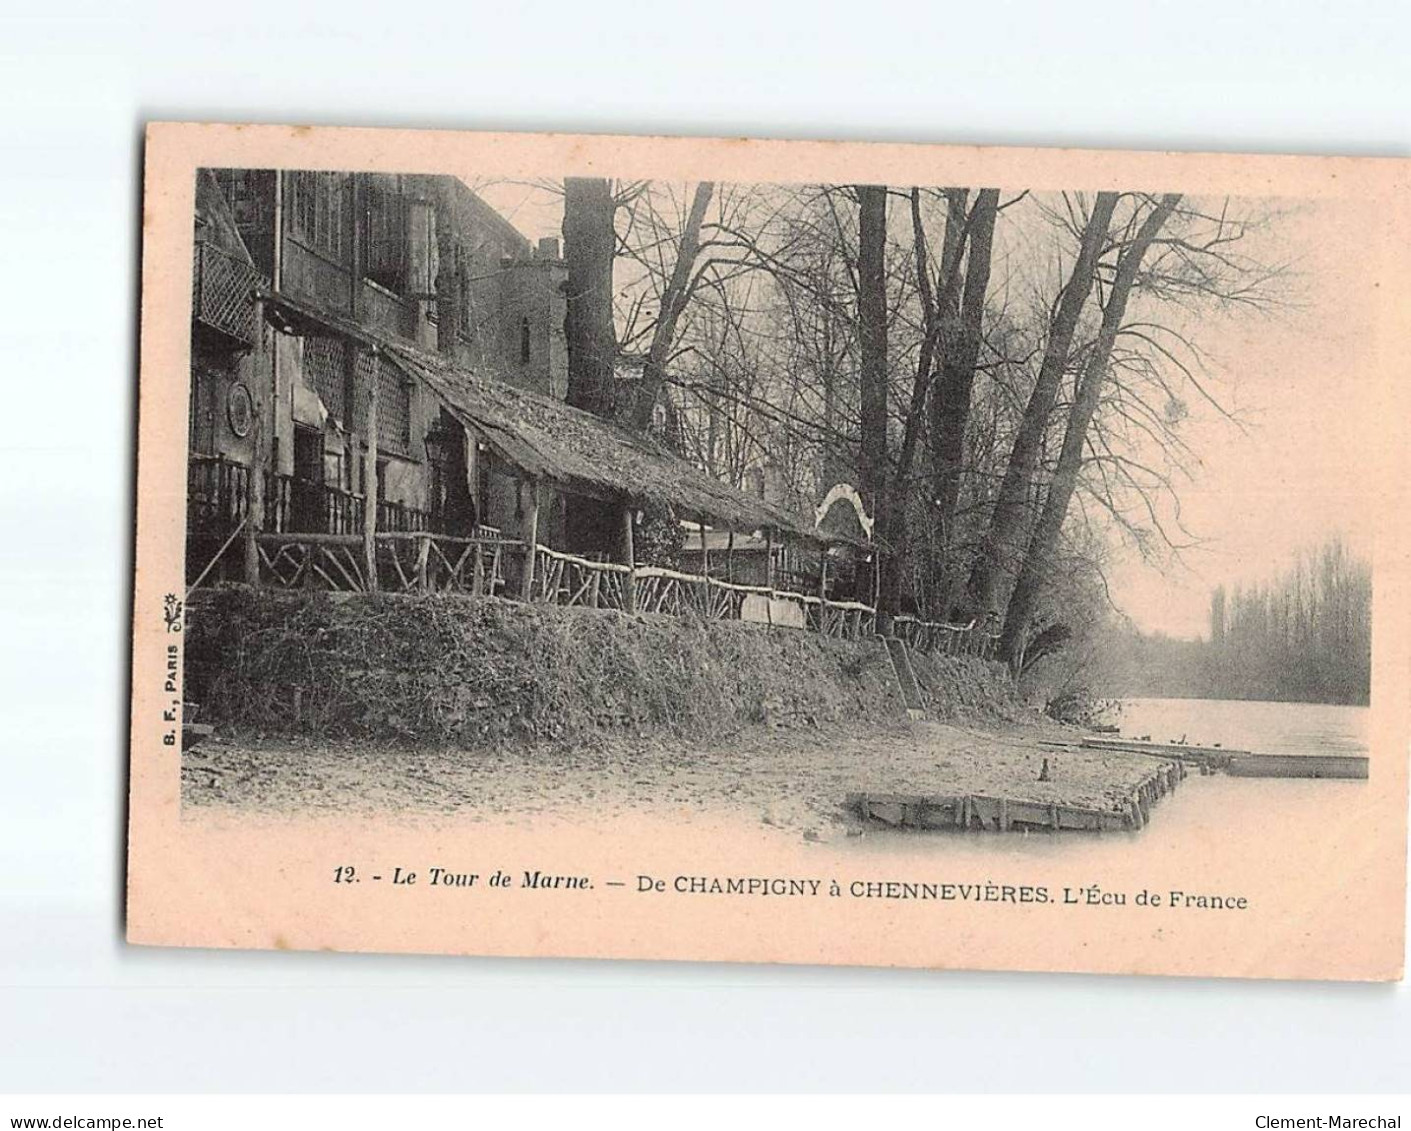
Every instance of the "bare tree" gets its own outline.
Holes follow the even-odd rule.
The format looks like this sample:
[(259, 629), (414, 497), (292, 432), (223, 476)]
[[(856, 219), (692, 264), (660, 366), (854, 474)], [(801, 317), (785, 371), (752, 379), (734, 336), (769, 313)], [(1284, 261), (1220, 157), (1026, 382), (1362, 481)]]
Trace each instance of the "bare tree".
[[(980, 353), (999, 197), (998, 189), (984, 189), (979, 193), (969, 215), (964, 218), (964, 241), (969, 243), (962, 302), (942, 311), (944, 329), (942, 373), (931, 403), (931, 441), (935, 518), (944, 552), (948, 554), (952, 544), (974, 382)], [(954, 196), (947, 224), (947, 249), (952, 244), (951, 232), (957, 221)], [(947, 282), (960, 276), (958, 261), (943, 278)]]
[(1179, 193), (1163, 196), (1142, 221), (1134, 239), (1121, 250), (1108, 294), (1098, 335), (1089, 352), (1068, 419), (1058, 463), (1006, 611), (1001, 640), (1001, 658), (1015, 660), (1026, 638), (1038, 591), (1056, 549), (1059, 536), (1078, 478), (1089, 428), (1099, 406), (1114, 347), (1125, 320), (1128, 303), (1145, 255), (1180, 201)]
[(1013, 575), (1023, 550), (1028, 517), (1027, 497), (1042, 455), (1045, 434), (1084, 306), (1091, 291), (1098, 260), (1103, 249), (1118, 198), (1116, 193), (1099, 192), (1083, 227), (1078, 253), (1052, 318), (1040, 372), (1029, 397), (1013, 446), (988, 528), (968, 582), (965, 605), (970, 616), (983, 616), (995, 611), (1002, 579)]
[[(887, 365), (887, 303), (885, 265), (887, 189), (879, 185), (862, 185), (858, 187), (858, 321), (861, 363), (861, 448), (860, 477), (863, 496), (880, 530), (890, 530), (887, 489), (888, 473), (888, 405), (889, 377)], [(892, 547), (882, 546), (883, 570), (896, 569)], [(894, 597), (895, 588), (891, 586), (888, 593)]]
[(642, 375), (642, 381), (632, 413), (631, 424), (641, 432), (650, 428), (654, 408), (661, 394), (681, 317), (697, 284), (696, 263), (700, 251), (702, 227), (715, 187), (711, 181), (697, 183), (690, 208), (680, 235), (674, 264), (668, 281), (660, 297), (660, 306), (653, 328)]
[(568, 403), (601, 416), (612, 417), (615, 407), (615, 369), (618, 352), (613, 305), (613, 273), (616, 245), (615, 221), (617, 206), (609, 181), (601, 178), (566, 178), (564, 184), (564, 212), (563, 229), (567, 270), (567, 297), (566, 336), (568, 356)]

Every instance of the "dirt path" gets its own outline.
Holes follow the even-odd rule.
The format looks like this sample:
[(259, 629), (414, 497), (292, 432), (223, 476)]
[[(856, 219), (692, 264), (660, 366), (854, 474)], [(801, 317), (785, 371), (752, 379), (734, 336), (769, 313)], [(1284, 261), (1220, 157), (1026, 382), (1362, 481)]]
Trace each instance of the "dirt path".
[[(192, 807), (294, 813), (311, 811), (452, 813), (473, 820), (570, 820), (587, 805), (599, 819), (638, 814), (685, 817), (706, 812), (756, 820), (806, 839), (830, 838), (858, 824), (842, 806), (847, 793), (858, 790), (989, 794), (1102, 808), (1125, 796), (1150, 769), (1150, 759), (1119, 753), (1041, 747), (1043, 740), (1072, 740), (1073, 732), (1043, 723), (955, 725), (924, 721), (862, 731), (839, 726), (804, 730), (753, 730), (715, 742), (668, 738), (612, 738), (574, 747), (487, 751), (282, 741), (236, 743), (214, 740), (184, 755), (183, 804)], [(1038, 781), (1044, 759), (1050, 763), (1050, 781)]]

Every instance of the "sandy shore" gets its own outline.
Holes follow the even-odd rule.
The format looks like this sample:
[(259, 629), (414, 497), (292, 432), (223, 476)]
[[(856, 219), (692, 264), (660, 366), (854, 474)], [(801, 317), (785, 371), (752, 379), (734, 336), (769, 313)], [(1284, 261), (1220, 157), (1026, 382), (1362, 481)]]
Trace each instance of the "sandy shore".
[[(863, 730), (841, 726), (793, 730), (755, 729), (717, 741), (706, 739), (612, 737), (569, 748), (537, 748), (484, 751), (328, 742), (210, 740), (183, 756), (183, 804), (197, 811), (219, 809), (291, 814), (302, 812), (416, 812), (498, 822), (571, 820), (587, 806), (599, 820), (640, 815), (683, 818), (706, 814), (756, 821), (806, 839), (832, 839), (857, 830), (858, 818), (843, 807), (846, 796), (854, 791), (989, 795), (1098, 808), (1116, 807), (1151, 770), (1151, 759), (1125, 753), (1045, 748), (1043, 741), (1073, 741), (1074, 732), (1036, 720), (1031, 722), (954, 724), (919, 721)], [(1049, 781), (1039, 781), (1043, 761), (1049, 761)]]

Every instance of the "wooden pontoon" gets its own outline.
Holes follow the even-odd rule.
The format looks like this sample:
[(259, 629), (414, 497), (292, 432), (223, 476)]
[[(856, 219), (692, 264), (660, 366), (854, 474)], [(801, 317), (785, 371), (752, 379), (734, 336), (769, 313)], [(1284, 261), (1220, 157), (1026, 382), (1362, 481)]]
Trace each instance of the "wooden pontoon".
[(864, 818), (895, 827), (928, 830), (949, 829), (995, 831), (1106, 831), (1139, 830), (1149, 822), (1151, 807), (1187, 777), (1186, 765), (1177, 761), (1155, 766), (1149, 776), (1108, 809), (1020, 796), (996, 796), (939, 792), (934, 794), (857, 792), (847, 795), (847, 807)]
[(1087, 749), (1114, 750), (1171, 758), (1198, 764), (1206, 771), (1219, 771), (1241, 777), (1332, 779), (1368, 779), (1369, 763), (1367, 757), (1339, 755), (1262, 754), (1248, 750), (1131, 740), (1087, 737), (1079, 744)]

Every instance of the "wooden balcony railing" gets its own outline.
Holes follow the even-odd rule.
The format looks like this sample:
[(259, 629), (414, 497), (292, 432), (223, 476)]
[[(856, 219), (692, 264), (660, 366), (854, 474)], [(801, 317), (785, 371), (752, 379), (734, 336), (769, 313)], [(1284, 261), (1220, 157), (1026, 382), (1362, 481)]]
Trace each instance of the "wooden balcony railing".
[[(293, 476), (264, 473), (264, 531), (270, 533), (304, 533), (361, 535), (366, 499), (329, 485), (297, 480)], [(248, 466), (225, 457), (192, 455), (188, 462), (188, 527), (194, 533), (221, 534), (233, 529), (245, 519), (249, 508), (250, 476)], [(378, 530), (388, 532), (412, 532), (428, 530), (430, 516), (426, 512), (405, 504), (384, 501), (378, 504)]]
[[(429, 532), (425, 513), (395, 504), (379, 504), (379, 520), (406, 528), (379, 529), (374, 542), (377, 579), (370, 585), (361, 526), (362, 499), (328, 489), (328, 530), (303, 532), (288, 529), (288, 476), (266, 481), (266, 515), (286, 525), (256, 535), (262, 583), (284, 589), (318, 588), (339, 591), (452, 592), (523, 600), (527, 549), (525, 543), (483, 525), (472, 538)], [(838, 638), (859, 639), (877, 632), (877, 613), (873, 605), (784, 589), (747, 585), (662, 568), (597, 561), (537, 545), (528, 600), (556, 605), (746, 621), (807, 630)], [(243, 466), (215, 457), (191, 460), (191, 511), (193, 532), (232, 531), (244, 517), (248, 496), (248, 472)], [(891, 632), (917, 651), (933, 654), (993, 657), (999, 638), (973, 621), (963, 625), (929, 622), (905, 615), (894, 618)]]
[(378, 531), (397, 532), (419, 532), (428, 531), (430, 524), (430, 516), (428, 512), (398, 502), (378, 501), (377, 526)]

